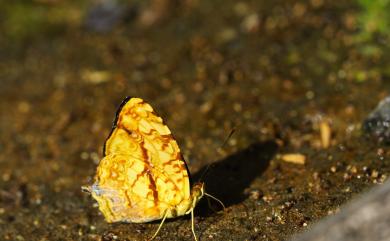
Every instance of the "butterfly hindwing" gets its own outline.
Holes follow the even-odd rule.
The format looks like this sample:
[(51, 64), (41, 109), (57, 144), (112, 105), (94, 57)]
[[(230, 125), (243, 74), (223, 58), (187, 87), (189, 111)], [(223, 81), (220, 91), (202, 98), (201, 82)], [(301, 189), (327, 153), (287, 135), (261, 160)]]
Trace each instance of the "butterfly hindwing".
[(109, 222), (121, 221), (134, 222), (143, 222), (161, 219), (167, 209), (174, 207), (181, 202), (190, 198), (190, 183), (187, 169), (179, 148), (168, 127), (163, 123), (162, 118), (156, 115), (152, 107), (139, 98), (126, 98), (117, 113), (113, 129), (104, 146), (104, 158), (99, 165), (95, 183), (92, 188), (94, 197), (98, 200), (101, 211)]

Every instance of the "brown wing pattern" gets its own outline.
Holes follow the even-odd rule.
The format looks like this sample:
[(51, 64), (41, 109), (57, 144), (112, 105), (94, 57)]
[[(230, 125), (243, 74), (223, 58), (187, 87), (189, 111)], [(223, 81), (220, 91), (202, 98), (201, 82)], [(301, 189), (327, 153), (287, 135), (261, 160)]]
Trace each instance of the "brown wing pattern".
[(166, 210), (171, 208), (190, 197), (190, 190), (188, 172), (178, 146), (169, 129), (163, 122), (161, 118), (155, 114), (152, 107), (139, 98), (132, 98), (122, 104), (122, 108), (118, 111), (114, 128), (105, 144), (105, 156), (99, 165), (94, 186), (92, 187), (94, 198), (99, 201), (99, 206), (108, 222), (120, 221), (137, 222), (144, 222), (159, 219), (163, 216)]

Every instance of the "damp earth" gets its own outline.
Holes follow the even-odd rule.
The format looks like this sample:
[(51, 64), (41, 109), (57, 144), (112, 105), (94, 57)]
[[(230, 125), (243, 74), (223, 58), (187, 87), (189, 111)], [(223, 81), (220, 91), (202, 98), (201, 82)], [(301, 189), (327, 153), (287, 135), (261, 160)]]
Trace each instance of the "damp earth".
[[(196, 208), (195, 229), (200, 240), (287, 240), (296, 234), (310, 229), (311, 225), (327, 216), (335, 214), (348, 202), (371, 188), (384, 182), (390, 174), (389, 150), (385, 144), (366, 134), (362, 125), (380, 101), (389, 95), (388, 40), (385, 36), (363, 34), (362, 7), (352, 1), (245, 1), (199, 0), (103, 1), (96, 3), (88, 1), (36, 0), (32, 1), (4, 1), (0, 3), (0, 134), (0, 240), (144, 240), (154, 234), (160, 222), (140, 224), (106, 223), (91, 196), (81, 191), (81, 186), (90, 185), (102, 155), (103, 144), (110, 131), (117, 107), (126, 96), (141, 97), (153, 105), (158, 114), (162, 116), (177, 140), (186, 160), (193, 179), (204, 178), (207, 192), (220, 199), (227, 206), (224, 211), (218, 203), (203, 200)], [(190, 217), (180, 217), (166, 222), (155, 240), (192, 240)], [(233, 129), (235, 134), (227, 138)]]

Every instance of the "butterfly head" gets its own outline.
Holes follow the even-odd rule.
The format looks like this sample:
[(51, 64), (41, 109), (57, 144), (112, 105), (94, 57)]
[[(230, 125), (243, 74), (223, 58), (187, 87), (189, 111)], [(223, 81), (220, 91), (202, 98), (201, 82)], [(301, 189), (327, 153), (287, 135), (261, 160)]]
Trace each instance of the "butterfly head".
[(193, 204), (194, 207), (204, 195), (205, 191), (204, 187), (204, 183), (202, 182), (198, 182), (193, 185), (191, 193)]

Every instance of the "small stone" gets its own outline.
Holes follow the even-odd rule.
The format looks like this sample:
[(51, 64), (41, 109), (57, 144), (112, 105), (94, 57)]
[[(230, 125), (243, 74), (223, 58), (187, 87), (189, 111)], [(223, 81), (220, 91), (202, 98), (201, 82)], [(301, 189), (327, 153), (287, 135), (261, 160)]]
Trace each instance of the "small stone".
[(249, 11), (250, 9), (248, 5), (246, 4), (248, 3), (243, 2), (239, 2), (234, 5), (234, 11), (238, 16), (242, 16), (246, 15)]
[(119, 237), (115, 234), (111, 232), (108, 233), (103, 235), (102, 240), (104, 241), (108, 241), (117, 240), (118, 238)]
[(126, 13), (131, 11), (128, 11), (126, 6), (119, 5), (118, 1), (97, 1), (97, 3), (92, 6), (88, 10), (86, 18), (84, 23), (87, 29), (95, 32), (104, 33), (108, 32), (112, 30), (114, 26), (123, 21), (126, 16)]
[(236, 138), (230, 138), (228, 142), (229, 146), (236, 146), (238, 142)]
[(377, 155), (379, 156), (383, 156), (385, 152), (383, 148), (378, 148), (377, 151)]
[(352, 177), (350, 174), (346, 173), (344, 173), (343, 178), (346, 182), (347, 181), (351, 179)]
[(3, 174), (2, 175), (2, 180), (5, 182), (9, 181), (11, 177), (11, 173), (5, 173)]
[(263, 201), (267, 202), (267, 203), (273, 200), (273, 197), (269, 195), (265, 195), (262, 197)]
[(19, 112), (24, 113), (28, 113), (30, 111), (31, 107), (29, 103), (25, 101), (21, 101), (23, 102), (18, 103), (18, 106), (17, 107)]
[(370, 136), (376, 140), (381, 143), (382, 142), (388, 144), (390, 143), (390, 95), (381, 101), (375, 109), (371, 112), (367, 118), (363, 123), (363, 130)]
[(233, 110), (236, 112), (241, 112), (242, 110), (242, 105), (239, 103), (234, 103), (233, 106)]
[(20, 241), (24, 241), (26, 239), (21, 235), (17, 235), (16, 238), (16, 240)]
[(378, 181), (379, 183), (383, 183), (387, 178), (387, 175), (383, 174), (382, 174), (379, 179)]
[(213, 103), (210, 101), (208, 101), (204, 103), (200, 106), (200, 109), (201, 113), (208, 113), (213, 107)]
[(331, 134), (331, 129), (329, 123), (326, 121), (322, 121), (320, 124), (320, 130), (321, 142), (322, 148), (326, 149), (327, 148), (330, 146)]
[(218, 40), (222, 43), (230, 42), (231, 41), (236, 38), (237, 34), (236, 30), (232, 28), (226, 28), (222, 30), (218, 33)]
[(315, 180), (319, 179), (320, 177), (318, 172), (314, 172), (313, 175), (312, 175)]
[(83, 152), (80, 154), (80, 158), (84, 160), (87, 160), (89, 157), (89, 153), (87, 152)]
[(310, 90), (311, 91), (307, 91), (305, 94), (305, 95), (308, 100), (312, 100), (315, 96), (315, 93), (314, 92)]
[(251, 33), (256, 32), (259, 28), (260, 23), (260, 19), (258, 15), (259, 14), (251, 14), (247, 16), (246, 16), (241, 24), (241, 28), (244, 32)]
[(262, 195), (262, 192), (258, 190), (252, 190), (250, 193), (250, 197), (254, 200), (258, 200)]
[(379, 172), (375, 170), (373, 170), (371, 174), (371, 177), (374, 178), (378, 178), (379, 174)]
[(83, 70), (81, 74), (82, 78), (86, 83), (93, 84), (97, 85), (108, 81), (111, 79), (111, 73), (107, 71), (95, 70)]
[(38, 221), (37, 219), (33, 221), (33, 223), (35, 227), (39, 227), (40, 226), (39, 219)]
[(307, 6), (302, 3), (297, 3), (293, 6), (292, 11), (294, 16), (297, 17), (302, 17), (305, 13), (307, 9)]
[(291, 153), (289, 154), (285, 154), (281, 156), (281, 159), (286, 162), (302, 165), (306, 164), (305, 163), (306, 158), (305, 155), (298, 153)]

